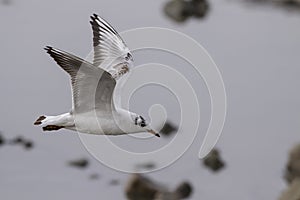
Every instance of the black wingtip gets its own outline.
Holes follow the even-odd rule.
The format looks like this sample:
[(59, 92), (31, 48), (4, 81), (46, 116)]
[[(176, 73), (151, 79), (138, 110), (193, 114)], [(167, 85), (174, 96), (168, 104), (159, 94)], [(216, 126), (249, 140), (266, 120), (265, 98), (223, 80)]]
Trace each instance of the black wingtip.
[(160, 136), (158, 133), (154, 135), (157, 137), (161, 137)]
[(94, 20), (98, 19), (98, 15), (94, 13), (89, 17), (93, 20), (91, 21), (96, 21)]
[(91, 22), (90, 20), (91, 25), (95, 25), (93, 24), (95, 23), (97, 19), (99, 19), (97, 14), (94, 13), (94, 14), (90, 16)]
[(54, 48), (50, 46), (47, 46), (43, 49), (46, 50), (48, 52), (52, 50)]

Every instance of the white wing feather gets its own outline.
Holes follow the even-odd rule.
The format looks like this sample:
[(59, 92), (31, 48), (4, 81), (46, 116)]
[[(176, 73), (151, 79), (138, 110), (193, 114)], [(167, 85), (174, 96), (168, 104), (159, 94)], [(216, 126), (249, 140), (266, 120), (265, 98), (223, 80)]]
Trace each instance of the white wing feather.
[(45, 49), (58, 64), (61, 67), (71, 76), (73, 102), (73, 112), (80, 113), (88, 112), (96, 109), (98, 111), (105, 113), (111, 113), (115, 109), (113, 99), (113, 95), (116, 83), (116, 79), (120, 78), (124, 74), (128, 72), (130, 64), (133, 60), (130, 51), (121, 38), (111, 25), (97, 15), (95, 13), (91, 18), (90, 24), (92, 25), (93, 33), (94, 59), (92, 63), (75, 56), (71, 54), (48, 46)]
[(111, 113), (111, 111), (115, 109), (113, 101), (113, 94), (116, 82), (109, 73), (102, 69), (94, 66), (90, 63), (69, 53), (47, 46), (45, 49), (50, 56), (56, 61), (59, 66), (63, 69), (71, 76), (71, 80), (73, 101), (73, 112), (79, 113), (83, 113), (95, 110), (101, 111), (103, 113)]
[(93, 37), (94, 55), (93, 65), (101, 67), (107, 71), (116, 79), (120, 78), (121, 76), (129, 71), (129, 67), (132, 61), (132, 55), (128, 48), (122, 39), (114, 28), (107, 22), (95, 14), (91, 16), (91, 20), (90, 22), (92, 26), (93, 33)]

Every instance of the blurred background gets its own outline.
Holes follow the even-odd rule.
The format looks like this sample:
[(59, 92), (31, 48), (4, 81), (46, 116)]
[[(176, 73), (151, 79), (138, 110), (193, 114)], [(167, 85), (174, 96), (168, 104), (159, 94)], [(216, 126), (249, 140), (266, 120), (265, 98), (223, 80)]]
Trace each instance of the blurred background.
[[(138, 0), (117, 1), (113, 0), (93, 0), (81, 1), (1, 0), (0, 9), (0, 55), (1, 61), (0, 84), (0, 178), (0, 199), (10, 200), (19, 199), (134, 199), (132, 192), (145, 183), (151, 196), (136, 199), (180, 199), (176, 193), (180, 184), (188, 183), (186, 199), (235, 199), (254, 200), (279, 199), (283, 191), (287, 190), (292, 179), (285, 180), (285, 173), (295, 170), (300, 173), (299, 164), (289, 165), (289, 152), (300, 140), (300, 96), (299, 92), (300, 78), (299, 58), (300, 46), (300, 2), (296, 0), (200, 0), (187, 1), (175, 0), (144, 1)], [(167, 168), (140, 176), (118, 172), (105, 166), (92, 157), (85, 149), (76, 133), (64, 130), (57, 132), (44, 133), (40, 128), (32, 126), (35, 119), (42, 114), (54, 115), (69, 111), (71, 107), (71, 97), (69, 78), (43, 50), (44, 46), (51, 45), (85, 58), (92, 49), (92, 34), (88, 17), (93, 13), (97, 13), (108, 21), (120, 32), (130, 29), (149, 26), (170, 28), (187, 34), (206, 48), (220, 69), (225, 84), (228, 101), (228, 110), (225, 127), (216, 148), (209, 159), (204, 161), (198, 159), (197, 155), (210, 119), (210, 104), (209, 95), (201, 77), (195, 77), (191, 66), (169, 54), (157, 51), (133, 52), (136, 65), (151, 62), (163, 63), (173, 67), (182, 72), (191, 82), (200, 100), (201, 118), (198, 136), (187, 152), (178, 160)], [(149, 86), (137, 91), (132, 97), (131, 110), (147, 116), (149, 107), (153, 104), (159, 103), (165, 106), (171, 125), (164, 130), (167, 132), (157, 144), (142, 142), (130, 136), (123, 136), (113, 139), (118, 145), (140, 152), (166, 144), (175, 136), (170, 133), (176, 131), (176, 126), (180, 120), (178, 103), (172, 94), (159, 87)], [(156, 163), (141, 163), (137, 163), (137, 168), (154, 168)], [(149, 91), (163, 94), (154, 99), (145, 96)], [(135, 104), (141, 99), (145, 101), (143, 105)], [(294, 158), (299, 159), (300, 152), (296, 151)], [(294, 189), (299, 194), (300, 188), (299, 183)], [(141, 179), (136, 185), (131, 183)]]

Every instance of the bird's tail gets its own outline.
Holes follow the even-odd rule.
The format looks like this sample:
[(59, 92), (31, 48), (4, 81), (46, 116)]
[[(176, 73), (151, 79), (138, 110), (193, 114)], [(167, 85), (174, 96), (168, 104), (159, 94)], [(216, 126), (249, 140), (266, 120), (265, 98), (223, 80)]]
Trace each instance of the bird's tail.
[(34, 123), (34, 125), (42, 125), (43, 131), (53, 131), (61, 129), (71, 125), (70, 115), (71, 114), (67, 113), (65, 114), (64, 114), (56, 116), (40, 116)]

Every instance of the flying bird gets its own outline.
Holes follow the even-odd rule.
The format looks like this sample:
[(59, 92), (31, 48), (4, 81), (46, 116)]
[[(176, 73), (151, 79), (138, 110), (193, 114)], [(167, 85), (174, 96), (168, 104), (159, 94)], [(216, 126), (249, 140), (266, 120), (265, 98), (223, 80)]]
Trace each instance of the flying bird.
[(61, 129), (67, 129), (84, 133), (99, 135), (120, 135), (133, 133), (146, 132), (150, 133), (160, 138), (158, 133), (154, 131), (142, 116), (124, 109), (114, 103), (113, 96), (115, 87), (119, 79), (125, 74), (129, 72), (132, 65), (133, 59), (131, 52), (115, 29), (107, 22), (96, 14), (92, 14), (90, 23), (92, 27), (93, 35), (93, 45), (94, 55), (92, 63), (88, 61), (66, 52), (49, 46), (45, 48), (46, 52), (53, 58), (60, 67), (70, 75), (71, 80), (73, 103), (71, 111), (57, 116), (48, 116), (44, 115), (39, 117), (33, 124), (42, 126), (43, 131), (53, 131)]

